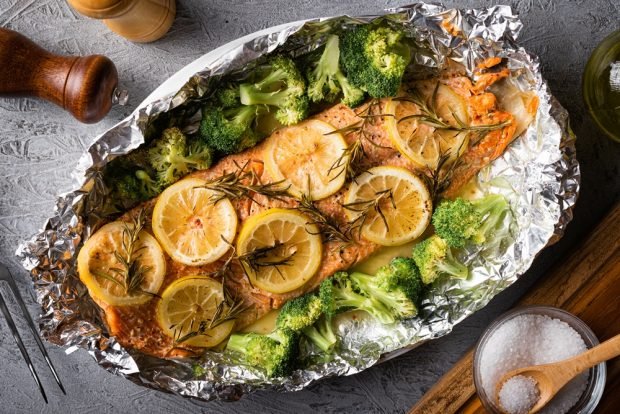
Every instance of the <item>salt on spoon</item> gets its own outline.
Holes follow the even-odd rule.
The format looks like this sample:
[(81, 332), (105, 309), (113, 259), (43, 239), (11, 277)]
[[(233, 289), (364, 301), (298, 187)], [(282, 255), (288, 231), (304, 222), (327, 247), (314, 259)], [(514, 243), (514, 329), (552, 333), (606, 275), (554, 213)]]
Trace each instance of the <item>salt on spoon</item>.
[(540, 397), (536, 381), (532, 378), (520, 375), (516, 375), (508, 379), (502, 386), (498, 394), (499, 402), (499, 406), (508, 413), (513, 414), (527, 414), (532, 407), (536, 404)]
[[(579, 355), (554, 363), (532, 366), (513, 370), (503, 375), (496, 385), (495, 395), (498, 406), (502, 407), (500, 394), (505, 386), (515, 387), (509, 381), (514, 382), (516, 377), (520, 387), (525, 385), (524, 381), (529, 383), (534, 382), (538, 392), (538, 397), (536, 403), (531, 405), (527, 413), (534, 414), (544, 407), (557, 393), (564, 385), (587, 369), (620, 355), (620, 334)], [(529, 403), (531, 387), (526, 386), (526, 397)], [(504, 407), (506, 413), (515, 411), (507, 411), (509, 407)]]

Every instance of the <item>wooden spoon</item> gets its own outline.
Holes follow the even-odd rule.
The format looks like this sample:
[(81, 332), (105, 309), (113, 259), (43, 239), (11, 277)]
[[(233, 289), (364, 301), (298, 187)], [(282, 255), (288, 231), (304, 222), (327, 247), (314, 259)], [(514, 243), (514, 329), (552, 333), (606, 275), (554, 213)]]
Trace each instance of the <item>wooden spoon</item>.
[(495, 393), (497, 406), (501, 407), (499, 400), (499, 393), (504, 383), (509, 379), (515, 376), (519, 375), (532, 378), (536, 381), (539, 393), (539, 398), (536, 404), (530, 409), (529, 413), (534, 414), (544, 407), (568, 382), (584, 371), (602, 362), (606, 361), (615, 357), (620, 356), (620, 334), (579, 355), (557, 362), (543, 365), (531, 366), (510, 371), (502, 377), (496, 386)]

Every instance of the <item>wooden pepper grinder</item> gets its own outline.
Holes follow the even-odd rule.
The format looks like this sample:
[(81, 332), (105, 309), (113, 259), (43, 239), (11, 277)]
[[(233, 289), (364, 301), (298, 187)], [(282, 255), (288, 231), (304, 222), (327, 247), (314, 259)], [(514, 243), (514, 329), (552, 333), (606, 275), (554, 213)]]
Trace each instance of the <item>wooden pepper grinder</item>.
[(175, 0), (68, 0), (69, 4), (80, 13), (96, 19), (101, 19), (111, 30), (133, 42), (150, 42), (158, 39), (165, 35), (173, 23), (176, 12), (176, 5)]
[(11, 96), (36, 96), (52, 102), (72, 113), (75, 118), (86, 123), (98, 122), (108, 113), (113, 103), (119, 102), (123, 105), (126, 101), (126, 93), (117, 90), (118, 76), (115, 65), (106, 56), (94, 55), (84, 57), (55, 55), (41, 48), (21, 34), (11, 30), (0, 28), (0, 95)]

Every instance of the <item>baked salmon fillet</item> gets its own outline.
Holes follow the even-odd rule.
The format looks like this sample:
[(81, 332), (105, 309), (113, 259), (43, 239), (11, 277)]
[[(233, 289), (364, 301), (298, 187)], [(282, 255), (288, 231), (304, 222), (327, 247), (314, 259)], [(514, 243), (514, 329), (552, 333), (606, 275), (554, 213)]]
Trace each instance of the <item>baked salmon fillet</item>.
[[(472, 81), (457, 70), (448, 70), (440, 78), (432, 80), (448, 86), (467, 102), (471, 125), (488, 125), (502, 123), (503, 127), (489, 132), (479, 140), (469, 145), (464, 151), (443, 196), (452, 198), (481, 169), (503, 153), (507, 145), (515, 138), (518, 125), (530, 122), (536, 112), (537, 102), (535, 95), (521, 96), (523, 106), (527, 108), (517, 121), (512, 113), (501, 110), (505, 105), (500, 98), (487, 90), (491, 85), (509, 75), (507, 70), (483, 72)], [(346, 244), (336, 241), (324, 242), (319, 270), (302, 287), (283, 294), (267, 292), (251, 284), (241, 265), (234, 260), (224, 281), (225, 287), (243, 302), (245, 310), (237, 317), (234, 330), (239, 330), (251, 324), (274, 309), (278, 309), (289, 300), (316, 289), (322, 281), (338, 271), (347, 269), (363, 261), (382, 247), (358, 236), (354, 243)], [(158, 357), (188, 356), (202, 349), (178, 344), (161, 330), (155, 317), (158, 299), (154, 298), (141, 305), (113, 306), (95, 299), (102, 310), (110, 333), (124, 346)], [(339, 130), (362, 120), (359, 115), (368, 110), (369, 104), (376, 115), (365, 130), (364, 154), (359, 166), (361, 171), (378, 166), (398, 166), (422, 176), (427, 173), (395, 149), (386, 129), (387, 116), (383, 116), (388, 100), (379, 100), (354, 109), (341, 104), (337, 104), (309, 118), (324, 121)], [(262, 183), (277, 182), (264, 167), (265, 152), (270, 140), (275, 139), (284, 130), (277, 130), (260, 144), (243, 152), (222, 158), (209, 169), (195, 172), (185, 177), (212, 180), (240, 169), (251, 170)], [(256, 193), (252, 198), (241, 198), (232, 201), (239, 223), (237, 232), (249, 218), (267, 209), (276, 207), (295, 208), (299, 202), (293, 198), (274, 199)], [(160, 292), (177, 279), (193, 275), (213, 275), (221, 268), (232, 253), (230, 252), (216, 262), (200, 266), (189, 266), (176, 262), (166, 255), (166, 274)], [(319, 210), (344, 229), (349, 221), (342, 203), (349, 184), (345, 184), (338, 192), (315, 203)], [(129, 221), (143, 209), (147, 216), (145, 229), (151, 233), (150, 220), (157, 199), (152, 199), (124, 214), (119, 220)], [(349, 146), (361, 138), (359, 132), (354, 131), (343, 136)], [(423, 207), (430, 212), (433, 206), (429, 202)]]

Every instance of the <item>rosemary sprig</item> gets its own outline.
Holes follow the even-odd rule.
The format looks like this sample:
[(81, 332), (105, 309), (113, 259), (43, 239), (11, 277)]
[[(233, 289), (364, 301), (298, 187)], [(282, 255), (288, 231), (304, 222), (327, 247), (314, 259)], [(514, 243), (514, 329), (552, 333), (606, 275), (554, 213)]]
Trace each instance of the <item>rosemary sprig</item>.
[(348, 223), (347, 234), (352, 235), (357, 231), (358, 235), (358, 238), (361, 238), (361, 232), (370, 212), (374, 210), (381, 218), (388, 232), (389, 232), (389, 226), (382, 208), (385, 199), (391, 203), (392, 208), (396, 209), (395, 201), (393, 196), (392, 189), (385, 189), (375, 193), (375, 197), (374, 199), (358, 201), (342, 205), (343, 208), (354, 212), (359, 213), (353, 220)]
[(341, 230), (337, 222), (331, 217), (326, 215), (321, 211), (318, 208), (309, 194), (302, 194), (302, 196), (298, 199), (299, 205), (294, 208), (307, 215), (310, 219), (309, 224), (314, 224), (320, 229), (317, 233), (307, 229), (305, 230), (314, 235), (318, 234), (323, 236), (324, 243), (334, 241), (346, 246), (354, 242), (351, 236), (344, 231)]
[[(456, 153), (460, 155), (463, 145), (468, 141), (475, 143), (481, 139), (489, 132), (501, 129), (510, 124), (509, 120), (493, 124), (481, 125), (469, 125), (460, 118), (456, 112), (451, 109), (449, 110), (455, 123), (449, 123), (440, 116), (437, 110), (437, 99), (440, 83), (437, 82), (430, 99), (425, 99), (417, 90), (411, 91), (408, 96), (395, 98), (393, 100), (409, 102), (415, 104), (421, 113), (406, 116), (397, 120), (398, 123), (413, 119), (417, 120), (438, 130), (451, 131), (458, 133), (477, 134), (476, 139), (463, 139)], [(455, 168), (460, 164), (460, 158), (456, 157), (455, 162), (450, 162), (451, 156), (449, 151), (440, 155), (436, 167), (427, 169), (425, 177), (433, 201), (436, 202), (438, 197), (450, 184)]]
[(240, 264), (249, 283), (252, 288), (254, 287), (247, 270), (248, 268), (255, 272), (259, 272), (260, 268), (273, 266), (280, 275), (282, 276), (279, 266), (289, 266), (295, 253), (294, 251), (290, 255), (276, 259), (269, 259), (270, 254), (285, 245), (279, 241), (270, 246), (258, 248), (241, 255), (236, 255), (236, 247), (222, 236), (223, 240), (230, 245), (232, 252), (231, 254), (217, 271), (209, 273), (207, 276), (214, 278), (222, 278), (222, 284), (231, 273), (232, 262), (236, 261)]
[(369, 103), (363, 110), (356, 114), (360, 119), (349, 125), (334, 131), (328, 133), (325, 135), (340, 134), (344, 135), (353, 134), (357, 134), (357, 139), (348, 146), (334, 163), (330, 167), (328, 171), (328, 176), (333, 170), (339, 173), (330, 180), (333, 180), (345, 173), (347, 179), (353, 179), (361, 171), (359, 166), (366, 153), (364, 142), (379, 148), (391, 148), (375, 143), (368, 131), (368, 127), (375, 124), (375, 121), (379, 118), (392, 115), (379, 112), (380, 106), (380, 99), (373, 99)]
[(478, 125), (469, 125), (465, 122), (450, 108), (450, 112), (456, 124), (457, 125), (453, 125), (444, 120), (437, 112), (437, 96), (440, 83), (438, 82), (435, 87), (432, 95), (430, 101), (423, 98), (417, 90), (412, 91), (409, 96), (393, 98), (394, 100), (408, 102), (415, 104), (420, 111), (420, 114), (415, 114), (406, 116), (397, 120), (398, 123), (413, 119), (420, 121), (436, 129), (461, 132), (473, 132), (486, 133), (494, 130), (501, 129), (510, 124), (510, 121), (504, 121), (496, 124)]
[(219, 269), (215, 271), (208, 274), (209, 277), (219, 279), (221, 278), (223, 284), (228, 275), (229, 275), (231, 271), (231, 267), (232, 263), (235, 258), (236, 247), (228, 240), (222, 235), (220, 235), (221, 239), (227, 244), (229, 245), (232, 251), (231, 253)]
[(236, 259), (242, 264), (247, 276), (247, 268), (249, 268), (257, 274), (261, 268), (268, 267), (274, 267), (280, 276), (283, 277), (282, 273), (279, 267), (282, 266), (288, 266), (292, 265), (292, 259), (296, 252), (293, 252), (285, 256), (277, 258), (270, 258), (270, 254), (282, 248), (285, 244), (281, 242), (275, 242), (272, 246), (268, 246), (257, 248), (241, 255), (236, 256)]
[(421, 175), (425, 181), (433, 202), (433, 205), (437, 205), (439, 195), (449, 187), (454, 169), (460, 163), (460, 158), (450, 164), (447, 164), (450, 158), (450, 153), (442, 153), (435, 168), (428, 168), (425, 175)]
[(137, 248), (137, 243), (139, 239), (139, 235), (146, 223), (146, 213), (143, 208), (133, 218), (131, 223), (123, 222), (123, 226), (121, 246), (121, 251), (115, 250), (114, 255), (120, 267), (113, 267), (109, 269), (113, 275), (104, 272), (96, 271), (92, 272), (97, 276), (103, 278), (112, 282), (123, 288), (125, 294), (129, 295), (137, 293), (143, 293), (155, 296), (158, 294), (145, 291), (140, 287), (144, 280), (146, 273), (152, 270), (152, 266), (143, 266), (140, 261), (141, 256), (140, 252), (145, 246)]
[(262, 183), (253, 169), (246, 170), (249, 160), (245, 164), (240, 165), (235, 162), (238, 170), (226, 174), (206, 182), (201, 188), (207, 188), (217, 193), (212, 196), (210, 202), (215, 204), (225, 198), (234, 199), (239, 199), (245, 197), (260, 205), (261, 205), (256, 199), (252, 197), (253, 193), (264, 195), (268, 197), (282, 201), (283, 197), (287, 197), (290, 185), (284, 186), (285, 180), (269, 183)]
[(338, 178), (341, 174), (346, 173), (346, 179), (354, 179), (360, 171), (359, 165), (361, 160), (365, 157), (366, 153), (361, 138), (351, 143), (331, 166), (328, 171), (328, 177), (332, 171), (338, 171), (338, 174), (334, 176), (331, 180)]
[[(451, 158), (452, 151), (448, 150), (440, 154), (437, 164), (434, 168), (427, 167), (426, 172), (422, 177), (425, 181), (430, 194), (433, 205), (437, 205), (440, 194), (448, 188), (451, 182), (455, 169), (462, 163), (462, 159), (457, 156), (453, 162), (449, 162)], [(459, 146), (456, 150), (456, 154), (461, 154), (463, 147), (466, 143), (466, 140), (462, 140)]]
[(228, 290), (224, 286), (223, 290), (224, 294), (224, 300), (217, 305), (215, 313), (211, 319), (196, 321), (196, 317), (189, 320), (189, 332), (182, 335), (184, 329), (185, 321), (179, 325), (174, 325), (170, 327), (174, 330), (173, 336), (175, 345), (180, 344), (198, 335), (208, 335), (208, 331), (226, 322), (236, 319), (242, 313), (248, 309), (241, 298), (233, 297)]

